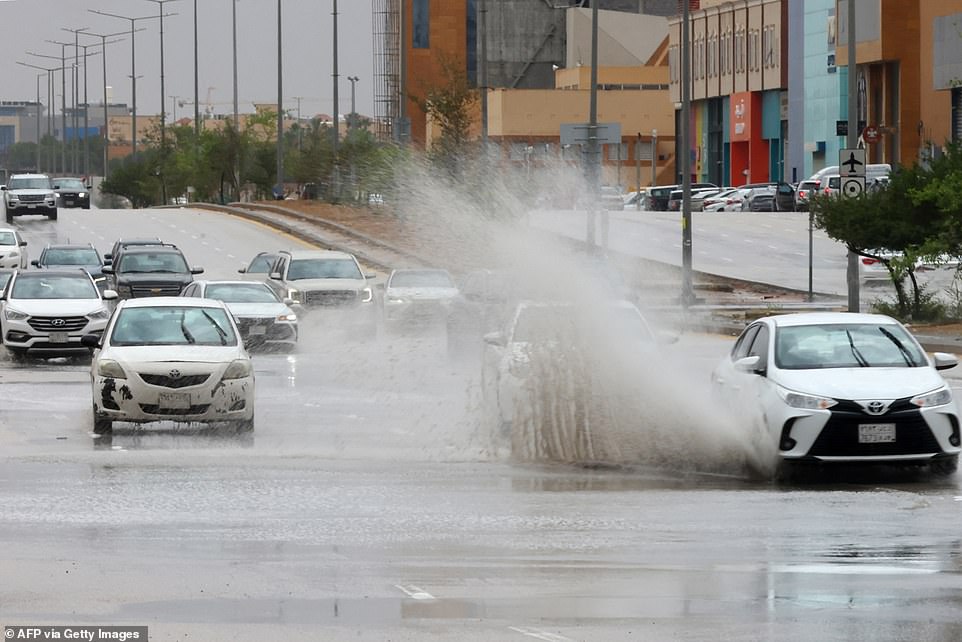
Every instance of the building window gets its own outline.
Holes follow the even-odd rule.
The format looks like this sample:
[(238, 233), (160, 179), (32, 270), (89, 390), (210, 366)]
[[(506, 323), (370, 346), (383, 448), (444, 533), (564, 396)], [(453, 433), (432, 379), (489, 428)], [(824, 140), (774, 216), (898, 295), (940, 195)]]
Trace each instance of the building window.
[(412, 0), (412, 48), (418, 48), (425, 49), (429, 48), (430, 19), (429, 8), (430, 0)]

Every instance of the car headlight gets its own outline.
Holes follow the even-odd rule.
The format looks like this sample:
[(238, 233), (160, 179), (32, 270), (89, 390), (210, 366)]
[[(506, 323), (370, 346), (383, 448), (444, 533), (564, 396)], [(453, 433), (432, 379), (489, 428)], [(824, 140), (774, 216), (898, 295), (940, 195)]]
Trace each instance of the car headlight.
[(913, 397), (909, 402), (919, 407), (931, 407), (945, 405), (951, 402), (952, 396), (950, 389), (946, 386), (937, 390)]
[(7, 307), (4, 312), (5, 318), (9, 321), (22, 321), (28, 319), (30, 315), (19, 311), (12, 308)]
[(235, 379), (244, 378), (250, 376), (252, 371), (250, 359), (236, 359), (230, 363), (223, 376), (223, 379)]
[(814, 410), (823, 409), (828, 409), (838, 404), (837, 400), (830, 398), (800, 393), (780, 387), (777, 390), (780, 397), (787, 405), (794, 408)]
[(55, 192), (54, 195), (55, 198), (60, 198), (60, 194)]
[(98, 376), (104, 377), (108, 377), (116, 379), (126, 379), (126, 375), (121, 365), (117, 362), (113, 360), (101, 360), (98, 365)]
[(365, 287), (362, 291), (362, 302), (365, 303), (373, 301), (373, 290), (369, 287)]
[(12, 250), (9, 255), (9, 257), (13, 258), (18, 257), (20, 256), (20, 252), (17, 250)]
[(107, 310), (102, 308), (87, 315), (87, 318), (91, 320), (101, 320), (109, 318), (110, 314)]
[(289, 314), (282, 314), (277, 316), (276, 320), (283, 322), (297, 322), (297, 315), (293, 313)]
[(288, 288), (287, 298), (289, 298), (295, 303), (301, 303), (299, 290), (292, 288)]
[(117, 288), (118, 295), (122, 297), (128, 297), (132, 296), (132, 288), (128, 285), (119, 285)]
[(80, 192), (77, 197), (82, 199), (86, 197), (88, 195), (84, 192)]

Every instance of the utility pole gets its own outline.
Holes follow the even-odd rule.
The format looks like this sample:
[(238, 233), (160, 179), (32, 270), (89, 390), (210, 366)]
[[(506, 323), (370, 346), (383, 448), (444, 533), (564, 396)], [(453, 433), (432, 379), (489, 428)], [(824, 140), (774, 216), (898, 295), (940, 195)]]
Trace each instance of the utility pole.
[(338, 56), (338, 21), (337, 0), (332, 0), (333, 34), (332, 42), (333, 44), (333, 71), (332, 75), (333, 81), (333, 133), (334, 185), (334, 198), (339, 200), (340, 196), (339, 153), (339, 94), (338, 89), (339, 79)]
[(636, 210), (641, 209), (641, 201), (640, 197), (641, 193), (641, 154), (642, 136), (641, 132), (637, 132), (635, 149), (636, 163), (636, 195), (635, 200)]
[[(198, 27), (198, 1), (193, 0), (193, 36), (194, 58), (194, 119), (195, 149), (199, 144), (200, 131), (199, 94), (199, 50)], [(231, 0), (232, 5), (233, 51), (235, 66), (235, 89), (236, 87), (236, 0)], [(236, 97), (235, 102), (234, 125), (236, 128)]]
[(298, 146), (298, 150), (301, 151), (302, 147), (302, 136), (301, 113), (301, 102), (304, 97), (296, 96), (292, 98), (294, 98), (297, 104), (297, 122)]
[(78, 113), (79, 99), (79, 33), (84, 32), (90, 29), (89, 26), (77, 29), (63, 28), (61, 29), (74, 34), (74, 42), (72, 45), (75, 51), (72, 79), (72, 112), (71, 119), (74, 135), (71, 142), (71, 171), (76, 175), (78, 172), (78, 141), (79, 117)]
[(277, 193), (283, 197), (284, 163), (283, 154), (283, 96), (282, 73), (282, 4), (281, 0), (277, 0), (277, 81), (278, 85), (277, 90), (277, 142), (276, 157)]
[[(52, 89), (53, 85), (52, 72), (59, 70), (62, 71), (64, 67), (56, 68), (49, 68), (31, 64), (25, 62), (17, 61), (17, 64), (26, 67), (45, 72), (47, 76), (47, 102), (48, 106), (47, 127), (48, 136), (52, 135), (52, 129), (51, 122), (54, 110), (52, 100), (53, 91)], [(41, 133), (40, 126), (40, 118), (42, 118), (42, 113), (40, 105), (39, 76), (38, 77), (37, 101), (38, 103), (38, 138), (37, 142), (38, 146), (38, 156), (37, 164), (39, 172), (41, 163), (40, 152)], [(53, 149), (51, 146), (50, 169), (51, 173), (55, 173), (55, 159)], [(40, 57), (38, 54), (29, 54), (34, 55)]]
[[(88, 75), (87, 70), (88, 48), (100, 45), (81, 45), (83, 52), (83, 60), (84, 76), (83, 85), (84, 89), (83, 116), (83, 171), (85, 182), (89, 181), (90, 172), (89, 161), (89, 143), (88, 139), (89, 123)], [(97, 55), (97, 51), (95, 53), (89, 55)], [(106, 52), (99, 52), (104, 55)]]
[(165, 178), (167, 150), (166, 143), (166, 114), (164, 49), (164, 17), (176, 15), (164, 13), (164, 5), (169, 2), (174, 2), (178, 0), (147, 0), (158, 5), (160, 52), (160, 115), (161, 121), (160, 125), (161, 133), (161, 157), (160, 172), (162, 199), (163, 204), (167, 204), (167, 199), (166, 176)]
[(480, 41), (479, 88), (481, 92), (481, 113), (482, 141), (485, 154), (487, 153), (488, 133), (488, 95), (487, 62), (487, 31), (486, 27), (487, 11), (487, 0), (478, 0), (478, 11), (479, 15), (478, 26), (479, 37)]
[(689, 33), (690, 11), (689, 0), (682, 0), (683, 9), (681, 39), (681, 94), (682, 104), (680, 129), (681, 149), (682, 193), (682, 281), (681, 304), (686, 308), (694, 302), (692, 268), (691, 191), (690, 158), (690, 52)]
[[(232, 65), (233, 75), (233, 113), (234, 127), (239, 130), (238, 117), (238, 76), (237, 53), (237, 31), (236, 8), (237, 0), (231, 0), (232, 6), (232, 31), (233, 53)], [(197, 90), (196, 71), (195, 73), (195, 95)], [(195, 43), (196, 41), (196, 25), (195, 27)], [(197, 0), (195, 0), (195, 7)]]
[[(857, 60), (855, 24), (855, 0), (847, 0), (847, 52), (848, 60), (847, 64), (848, 114), (848, 125), (847, 144), (849, 149), (856, 149), (858, 142), (858, 134)], [(847, 259), (848, 312), (860, 312), (860, 289), (858, 263), (860, 257), (854, 252), (849, 249)]]

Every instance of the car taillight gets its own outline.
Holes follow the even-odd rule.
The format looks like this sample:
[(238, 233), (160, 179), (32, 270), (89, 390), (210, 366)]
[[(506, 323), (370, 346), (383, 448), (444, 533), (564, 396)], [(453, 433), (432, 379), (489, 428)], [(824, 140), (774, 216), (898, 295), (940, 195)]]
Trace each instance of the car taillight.
[(799, 193), (799, 197), (801, 198), (805, 198), (807, 195), (807, 191), (803, 190), (800, 190)]
[(873, 265), (880, 262), (879, 260), (872, 258), (866, 257), (862, 257), (862, 262), (863, 264), (868, 266)]

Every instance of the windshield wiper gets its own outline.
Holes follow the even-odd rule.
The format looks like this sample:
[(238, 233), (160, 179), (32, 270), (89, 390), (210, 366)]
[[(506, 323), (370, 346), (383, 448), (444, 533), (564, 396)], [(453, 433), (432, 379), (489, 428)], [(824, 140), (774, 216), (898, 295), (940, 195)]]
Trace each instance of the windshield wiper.
[(220, 337), (221, 345), (227, 345), (227, 334), (210, 314), (203, 310), (201, 310), (202, 315), (207, 318), (216, 329)]
[(879, 326), (879, 331), (895, 344), (907, 366), (911, 367), (915, 365), (914, 359), (913, 359), (911, 354), (900, 340), (893, 334), (883, 327)]
[(189, 344), (196, 344), (196, 339), (192, 334), (187, 328), (185, 322), (185, 317), (182, 316), (180, 324), (180, 327), (183, 335)]
[(869, 367), (869, 364), (862, 354), (859, 351), (856, 347), (851, 333), (849, 330), (845, 330), (846, 334), (852, 352), (856, 359), (858, 363), (861, 367)]

